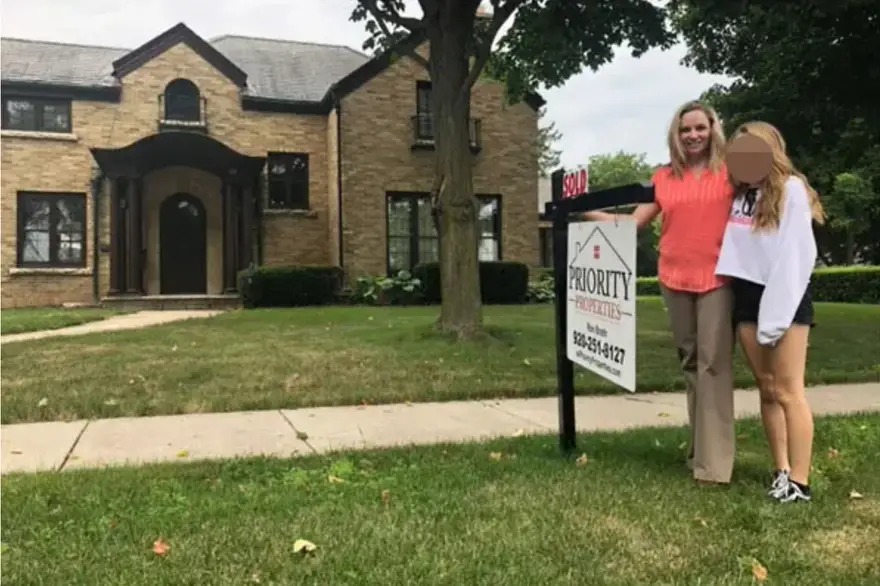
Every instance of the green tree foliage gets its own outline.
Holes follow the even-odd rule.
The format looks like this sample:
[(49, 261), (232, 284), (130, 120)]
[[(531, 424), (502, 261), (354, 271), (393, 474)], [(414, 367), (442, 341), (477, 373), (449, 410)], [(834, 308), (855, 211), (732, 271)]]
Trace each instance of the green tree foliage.
[[(480, 0), (419, 0), (420, 16), (405, 16), (403, 0), (357, 0), (350, 19), (364, 22), (369, 36), (364, 45), (365, 50), (387, 47), (403, 38), (426, 39), (431, 47), (427, 58), (416, 53), (404, 42), (393, 46), (403, 51), (426, 69), (432, 82), (432, 114), (434, 122), (436, 164), (433, 200), (435, 216), (439, 229), (442, 301), (438, 327), (463, 339), (478, 333), (482, 324), (477, 255), (477, 207), (473, 194), (472, 157), (469, 147), (470, 90), (481, 75), (487, 74), (505, 83), (512, 102), (541, 87), (556, 87), (585, 68), (597, 69), (612, 60), (614, 47), (627, 43), (636, 57), (654, 46), (669, 46), (673, 40), (665, 25), (663, 10), (650, 0), (490, 0), (492, 15), (477, 17)], [(496, 39), (503, 24), (511, 22), (503, 37)]]
[[(880, 73), (876, 52), (880, 44), (880, 3), (876, 0), (751, 0), (747, 2), (720, 0), (670, 0), (667, 6), (675, 31), (682, 34), (689, 49), (685, 61), (702, 72), (731, 76), (735, 79), (731, 84), (714, 86), (703, 96), (718, 109), (729, 132), (748, 119), (763, 119), (776, 125), (785, 137), (794, 160), (828, 203), (832, 217), (827, 226), (817, 230), (823, 261), (834, 265), (854, 258), (880, 264), (880, 119)], [(834, 203), (835, 183), (842, 173), (861, 177), (869, 186), (860, 196), (858, 212), (851, 206)], [(853, 237), (854, 218), (840, 215), (859, 213), (857, 235)]]
[(833, 228), (840, 230), (845, 235), (846, 259), (846, 264), (853, 264), (856, 256), (856, 243), (870, 228), (870, 218), (873, 212), (872, 208), (878, 205), (877, 198), (869, 182), (858, 174), (850, 173), (841, 173), (836, 176), (830, 197), (826, 198), (825, 207), (830, 216), (830, 222)]
[(551, 121), (548, 123), (540, 124), (546, 114), (546, 109), (542, 107), (539, 113), (539, 126), (537, 136), (537, 147), (538, 165), (540, 172), (543, 177), (549, 177), (553, 171), (560, 167), (561, 151), (555, 148), (556, 143), (562, 138), (562, 134), (555, 126), (555, 122)]

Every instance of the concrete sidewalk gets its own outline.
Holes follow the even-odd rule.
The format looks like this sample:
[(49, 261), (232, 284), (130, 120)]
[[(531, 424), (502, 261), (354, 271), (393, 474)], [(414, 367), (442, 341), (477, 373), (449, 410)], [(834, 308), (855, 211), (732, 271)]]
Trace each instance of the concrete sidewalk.
[[(2, 449), (2, 473), (76, 469), (158, 462), (222, 459), (258, 455), (289, 457), (340, 450), (469, 441), (525, 434), (557, 433), (558, 427), (558, 404), (556, 398), (382, 405), (377, 406), (310, 408), (291, 410), (106, 419), (89, 421), (34, 423), (0, 426)], [(646, 426), (679, 426), (687, 423), (686, 398), (678, 392), (576, 398), (577, 427), (580, 431), (615, 430)], [(816, 416), (880, 410), (880, 383), (815, 387), (808, 389), (808, 398)], [(738, 418), (758, 415), (759, 407), (756, 390), (736, 391), (736, 409)]]
[(0, 337), (0, 344), (17, 342), (64, 336), (75, 336), (96, 333), (138, 329), (191, 319), (203, 319), (218, 315), (223, 312), (219, 310), (169, 310), (153, 311), (146, 310), (128, 314), (116, 315), (105, 319), (52, 330), (44, 330), (7, 335)]

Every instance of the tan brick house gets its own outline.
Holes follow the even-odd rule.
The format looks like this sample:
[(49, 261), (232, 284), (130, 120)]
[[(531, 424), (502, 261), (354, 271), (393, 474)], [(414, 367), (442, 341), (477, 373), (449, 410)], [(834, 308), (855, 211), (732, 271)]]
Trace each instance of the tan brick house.
[[(427, 73), (399, 51), (373, 58), (346, 47), (234, 36), (205, 40), (181, 23), (133, 50), (3, 38), (2, 43), (2, 307), (140, 299), (159, 302), (175, 299), (230, 299), (236, 295), (236, 272), (251, 265), (334, 265), (344, 267), (347, 277), (384, 274), (437, 258), (437, 242), (426, 198), (432, 182), (432, 130)], [(480, 80), (473, 91), (471, 129), (475, 190), (481, 201), (481, 258), (538, 264), (537, 165), (533, 147), (537, 130), (538, 95), (513, 105), (506, 104), (501, 84)], [(422, 38), (403, 41), (423, 52)]]

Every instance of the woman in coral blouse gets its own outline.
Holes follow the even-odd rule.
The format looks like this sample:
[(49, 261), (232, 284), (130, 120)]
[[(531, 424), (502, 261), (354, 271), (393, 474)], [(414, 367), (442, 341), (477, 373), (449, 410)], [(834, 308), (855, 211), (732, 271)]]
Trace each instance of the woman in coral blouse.
[[(687, 400), (691, 431), (688, 463), (698, 484), (727, 484), (731, 481), (735, 452), (733, 389), (733, 357), (732, 296), (725, 278), (715, 275), (715, 269), (734, 193), (724, 161), (724, 134), (716, 112), (706, 104), (693, 100), (677, 109), (669, 128), (668, 139), (670, 163), (658, 169), (652, 179), (655, 189), (655, 203), (638, 205), (631, 214), (640, 228), (648, 226), (661, 213), (662, 225), (659, 246), (658, 276), (687, 388)], [(588, 212), (582, 216), (589, 220), (612, 220), (616, 215), (604, 212)]]

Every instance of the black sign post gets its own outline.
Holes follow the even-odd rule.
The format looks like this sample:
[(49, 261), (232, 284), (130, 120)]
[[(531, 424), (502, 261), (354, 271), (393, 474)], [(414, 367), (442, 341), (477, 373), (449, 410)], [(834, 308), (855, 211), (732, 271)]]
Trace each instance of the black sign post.
[(654, 202), (654, 187), (650, 184), (632, 184), (583, 194), (568, 198), (562, 198), (564, 169), (560, 169), (551, 174), (552, 201), (545, 204), (545, 215), (553, 221), (553, 251), (557, 368), (557, 389), (559, 401), (559, 422), (560, 446), (564, 455), (570, 455), (576, 448), (575, 399), (573, 362), (567, 357), (567, 287), (568, 231), (571, 215), (608, 208)]

